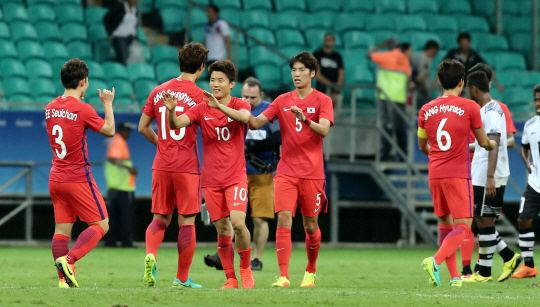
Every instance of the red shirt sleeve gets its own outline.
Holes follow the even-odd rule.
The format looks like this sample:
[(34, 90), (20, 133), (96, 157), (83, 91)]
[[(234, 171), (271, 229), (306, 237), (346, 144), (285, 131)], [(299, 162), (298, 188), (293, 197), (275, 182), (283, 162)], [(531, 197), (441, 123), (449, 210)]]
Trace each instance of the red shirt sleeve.
[(320, 113), (319, 120), (322, 118), (329, 120), (332, 127), (334, 124), (334, 115), (332, 102), (331, 98), (323, 94), (323, 98), (321, 104), (321, 109)]
[(279, 99), (279, 97), (278, 97), (268, 106), (266, 110), (261, 113), (262, 114), (268, 118), (272, 124), (277, 118), (277, 103)]
[(154, 91), (152, 91), (150, 95), (148, 97), (145, 105), (143, 109), (143, 114), (144, 114), (150, 117), (155, 118), (154, 103), (153, 99), (154, 95)]
[(420, 128), (425, 130), (424, 122), (425, 118), (425, 109), (426, 108), (422, 107), (419, 112), (418, 125)]
[(511, 114), (507, 106), (506, 105), (501, 103), (501, 106), (505, 115), (506, 123), (506, 127), (507, 133), (509, 132), (516, 133), (517, 131), (512, 119)]
[(480, 112), (480, 108), (475, 105), (477, 104), (470, 104), (469, 111), (471, 115), (471, 128), (473, 129), (477, 129), (483, 126), (483, 125)]
[(251, 106), (249, 102), (243, 99), (239, 99), (238, 98), (237, 103), (235, 106), (237, 110), (246, 110), (251, 112)]
[(205, 105), (205, 103), (201, 103), (194, 106), (184, 113), (190, 119), (190, 123), (192, 124), (201, 122), (200, 119), (201, 108)]
[(89, 105), (86, 105), (84, 112), (84, 119), (85, 126), (89, 127), (93, 132), (96, 132), (100, 130), (104, 126), (105, 122), (105, 120), (98, 115), (94, 108)]

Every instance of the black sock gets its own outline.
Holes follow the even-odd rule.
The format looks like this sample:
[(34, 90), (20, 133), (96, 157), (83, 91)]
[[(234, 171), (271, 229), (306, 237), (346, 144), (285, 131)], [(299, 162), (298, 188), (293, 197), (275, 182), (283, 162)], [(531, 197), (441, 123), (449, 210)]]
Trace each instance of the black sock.
[(504, 262), (510, 261), (514, 256), (516, 254), (512, 250), (508, 248), (507, 244), (503, 241), (498, 232), (496, 230), (496, 236), (497, 243), (496, 250), (503, 259)]
[(472, 274), (471, 267), (469, 266), (464, 266), (462, 271), (462, 275), (464, 276), (470, 274)]

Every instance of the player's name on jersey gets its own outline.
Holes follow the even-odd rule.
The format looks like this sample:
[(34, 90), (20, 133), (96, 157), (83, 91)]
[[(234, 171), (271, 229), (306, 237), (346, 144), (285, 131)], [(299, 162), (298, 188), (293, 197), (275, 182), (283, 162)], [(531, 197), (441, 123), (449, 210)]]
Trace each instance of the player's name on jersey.
[(189, 105), (189, 106), (193, 106), (197, 104), (196, 103), (188, 94), (181, 92), (174, 92), (169, 89), (166, 91), (162, 91), (158, 93), (154, 96), (154, 105), (155, 105), (160, 101), (162, 100), (165, 93), (169, 93), (169, 94), (177, 99), (177, 101), (183, 102)]
[(77, 114), (69, 112), (69, 110), (63, 110), (65, 109), (57, 110), (53, 108), (54, 109), (46, 109), (45, 112), (45, 117), (46, 119), (53, 118), (64, 118), (75, 121), (77, 120)]
[(464, 114), (464, 110), (459, 107), (452, 105), (443, 105), (445, 104), (438, 106), (434, 106), (427, 110), (424, 116), (426, 121), (431, 115), (439, 113), (453, 112), (461, 116)]

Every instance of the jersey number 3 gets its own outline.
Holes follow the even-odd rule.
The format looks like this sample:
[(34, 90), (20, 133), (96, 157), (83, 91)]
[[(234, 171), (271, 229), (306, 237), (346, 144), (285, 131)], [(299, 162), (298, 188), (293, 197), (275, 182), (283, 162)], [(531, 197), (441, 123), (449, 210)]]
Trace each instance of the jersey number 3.
[[(438, 147), (439, 147), (441, 151), (447, 151), (450, 149), (452, 142), (450, 134), (447, 131), (443, 130), (443, 128), (448, 119), (444, 118), (445, 119), (442, 119), (438, 127), (436, 136), (437, 138)], [(443, 135), (446, 139), (446, 144), (443, 144), (443, 139), (442, 141)]]
[(66, 145), (65, 144), (62, 140), (63, 136), (63, 131), (61, 126), (59, 125), (54, 125), (52, 131), (52, 135), (54, 136), (58, 135), (59, 136), (55, 139), (55, 143), (60, 145), (61, 147), (61, 152), (58, 151), (58, 149), (55, 149), (56, 154), (59, 159), (64, 159), (67, 153)]

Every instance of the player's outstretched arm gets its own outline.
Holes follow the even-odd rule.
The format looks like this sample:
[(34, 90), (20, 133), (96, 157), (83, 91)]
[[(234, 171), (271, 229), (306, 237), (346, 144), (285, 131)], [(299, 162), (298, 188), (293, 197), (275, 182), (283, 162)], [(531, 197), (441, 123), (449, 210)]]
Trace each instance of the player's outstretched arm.
[(515, 145), (515, 140), (514, 133), (512, 132), (507, 132), (507, 148), (513, 148)]
[(419, 126), (417, 136), (418, 134), (418, 142), (420, 151), (424, 153), (427, 156), (429, 156), (430, 148), (426, 131), (422, 128), (420, 127)]
[(249, 121), (249, 128), (252, 130), (256, 130), (269, 123), (270, 121), (265, 115), (261, 114), (260, 115), (256, 117), (252, 116), (251, 117)]
[(522, 144), (521, 149), (521, 156), (524, 163), (526, 167), (528, 172), (531, 174), (531, 167), (535, 165), (534, 164), (530, 162), (530, 144)]
[(318, 135), (323, 138), (328, 134), (331, 123), (328, 119), (322, 118), (319, 120), (319, 124), (306, 118), (301, 109), (296, 106), (292, 106), (291, 108), (291, 112), (301, 121), (309, 127), (312, 131)]
[(138, 131), (149, 141), (153, 144), (157, 146), (158, 138), (157, 134), (155, 132), (150, 126), (154, 119), (154, 118), (149, 116), (145, 114), (142, 114), (142, 115), (139, 122)]
[(112, 103), (114, 99), (115, 92), (115, 88), (113, 86), (112, 91), (104, 89), (102, 93), (100, 89), (97, 90), (100, 98), (104, 106), (105, 116), (105, 123), (103, 127), (98, 131), (98, 133), (107, 137), (112, 137), (115, 133), (115, 123), (114, 116), (112, 108)]
[(165, 93), (162, 100), (168, 111), (168, 124), (170, 129), (179, 129), (190, 125), (191, 123), (189, 117), (183, 113), (181, 116), (176, 116), (177, 99), (168, 93)]
[(243, 124), (247, 124), (252, 116), (249, 111), (244, 109), (240, 110), (236, 110), (226, 106), (220, 103), (210, 92), (204, 91), (206, 98), (203, 99), (209, 106), (222, 112), (233, 120), (234, 120)]
[(490, 140), (485, 133), (484, 128), (480, 127), (481, 128), (473, 129), (474, 134), (479, 145), (488, 151), (490, 151), (496, 148), (498, 143), (493, 140)]

